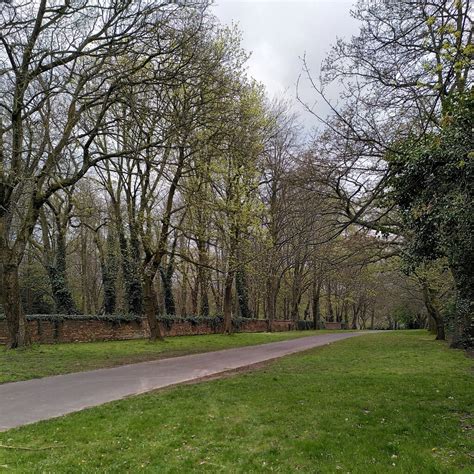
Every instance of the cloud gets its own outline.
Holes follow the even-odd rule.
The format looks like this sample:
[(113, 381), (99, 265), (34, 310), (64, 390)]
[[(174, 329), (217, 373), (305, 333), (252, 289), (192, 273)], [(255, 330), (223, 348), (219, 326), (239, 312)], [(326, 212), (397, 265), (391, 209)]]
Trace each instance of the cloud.
[[(241, 29), (243, 38), (242, 46), (252, 54), (248, 64), (248, 73), (257, 80), (265, 84), (270, 97), (286, 97), (294, 100), (294, 108), (299, 114), (308, 129), (315, 124), (314, 119), (303, 111), (302, 107), (296, 103), (296, 83), (301, 70), (301, 57), (306, 54), (307, 61), (315, 78), (319, 77), (321, 63), (332, 45), (338, 37), (348, 38), (358, 32), (359, 23), (350, 16), (351, 0), (315, 0), (311, 1), (293, 0), (219, 0), (212, 7), (213, 13), (225, 24), (237, 23)], [(314, 102), (314, 97), (308, 84), (303, 82), (300, 89), (301, 96), (308, 102)], [(328, 107), (318, 103), (318, 112), (325, 116), (329, 111)], [(337, 90), (332, 94), (337, 95)]]

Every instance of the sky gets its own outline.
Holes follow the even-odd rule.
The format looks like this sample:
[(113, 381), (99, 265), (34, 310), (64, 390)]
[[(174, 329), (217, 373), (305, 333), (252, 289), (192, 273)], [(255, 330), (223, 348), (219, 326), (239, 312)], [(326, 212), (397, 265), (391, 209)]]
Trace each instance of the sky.
[[(248, 64), (248, 71), (251, 76), (265, 85), (269, 97), (286, 98), (292, 102), (294, 109), (307, 129), (317, 125), (317, 121), (296, 102), (296, 84), (302, 68), (301, 58), (305, 55), (313, 77), (317, 79), (319, 75), (321, 62), (337, 38), (349, 38), (358, 33), (359, 23), (350, 16), (350, 10), (353, 4), (353, 0), (215, 0), (212, 10), (222, 23), (230, 25), (236, 22), (242, 33), (242, 47), (252, 54)], [(314, 104), (315, 96), (308, 83), (300, 83), (299, 94), (307, 103), (315, 106), (316, 111), (324, 116), (328, 114), (330, 109), (320, 102)], [(332, 90), (332, 99), (337, 100), (337, 90)]]

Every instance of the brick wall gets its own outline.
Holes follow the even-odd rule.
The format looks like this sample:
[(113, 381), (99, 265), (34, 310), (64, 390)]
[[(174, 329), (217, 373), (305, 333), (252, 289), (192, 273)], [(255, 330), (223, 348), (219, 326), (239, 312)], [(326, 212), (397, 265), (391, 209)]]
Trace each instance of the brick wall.
[(334, 329), (338, 330), (342, 329), (346, 329), (346, 323), (340, 322), (330, 322), (328, 321), (324, 323), (325, 330), (326, 329)]
[[(145, 320), (139, 321), (128, 321), (114, 322), (99, 320), (67, 320), (61, 321), (33, 320), (28, 322), (29, 330), (33, 342), (49, 343), (62, 342), (82, 342), (138, 339), (147, 337), (148, 326)], [(223, 328), (219, 325), (212, 325), (207, 322), (196, 324), (189, 322), (174, 322), (170, 328), (160, 322), (161, 328), (165, 336), (199, 335), (221, 333)], [(264, 320), (252, 320), (242, 322), (235, 332), (264, 332), (268, 330), (268, 322)], [(297, 329), (294, 321), (274, 321), (273, 330), (277, 332)], [(7, 336), (6, 320), (0, 320), (0, 343), (5, 343)]]

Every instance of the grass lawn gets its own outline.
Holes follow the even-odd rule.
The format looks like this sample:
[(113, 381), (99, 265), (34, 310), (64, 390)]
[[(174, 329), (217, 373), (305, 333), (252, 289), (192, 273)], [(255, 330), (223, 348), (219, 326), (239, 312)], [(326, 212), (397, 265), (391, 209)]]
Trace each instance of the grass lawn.
[(163, 342), (150, 343), (146, 340), (114, 341), (106, 342), (51, 344), (35, 345), (27, 349), (11, 351), (2, 350), (0, 346), (0, 383), (10, 382), (100, 368), (182, 355), (278, 341), (335, 331), (292, 331), (277, 333), (240, 333), (229, 336), (222, 335), (185, 336), (168, 338)]
[(200, 472), (251, 473), (255, 472), (366, 473), (473, 473), (474, 443), (472, 437), (474, 394), (472, 363), (462, 352), (451, 350), (422, 330), (368, 335), (347, 340), (275, 361), (258, 370), (218, 380), (177, 387), (125, 400), (0, 434), (0, 443), (10, 446), (35, 448), (30, 450), (0, 448), (0, 465), (8, 472), (95, 473), (158, 472), (175, 473)]

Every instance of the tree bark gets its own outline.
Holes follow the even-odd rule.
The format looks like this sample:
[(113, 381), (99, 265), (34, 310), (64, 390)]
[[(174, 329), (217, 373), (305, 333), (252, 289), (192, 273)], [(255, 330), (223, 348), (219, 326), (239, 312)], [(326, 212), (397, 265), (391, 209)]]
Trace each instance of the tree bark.
[(357, 328), (357, 324), (359, 311), (360, 309), (359, 304), (353, 304), (353, 316), (351, 324), (351, 329), (356, 330)]
[(466, 262), (462, 271), (452, 268), (452, 272), (456, 286), (457, 293), (456, 298), (456, 304), (453, 337), (451, 343), (451, 347), (455, 348), (470, 349), (474, 347), (474, 279), (472, 267), (472, 262)]
[(157, 297), (154, 285), (154, 276), (156, 272), (152, 274), (145, 274), (143, 280), (143, 299), (144, 313), (149, 325), (149, 341), (163, 340), (164, 338), (157, 319)]
[(314, 329), (318, 330), (321, 329), (321, 319), (320, 300), (321, 288), (322, 284), (321, 280), (315, 278), (313, 279), (312, 298), (312, 313), (313, 317)]
[[(118, 267), (116, 241), (113, 233), (110, 229), (107, 236), (106, 249), (105, 255), (100, 251), (100, 247), (98, 246), (101, 259), (102, 277), (104, 297), (104, 310), (105, 314), (113, 314), (115, 311), (117, 303), (117, 279)], [(100, 238), (97, 234), (97, 240)]]
[(426, 280), (422, 280), (422, 291), (424, 303), (426, 307), (428, 313), (435, 323), (436, 329), (436, 340), (446, 340), (445, 328), (444, 321), (442, 316), (436, 307), (433, 301), (433, 296), (428, 284)]
[(226, 334), (232, 334), (232, 290), (235, 273), (236, 272), (232, 270), (228, 270), (225, 280), (224, 291), (224, 300), (223, 304), (224, 310), (224, 327), (223, 332)]
[(199, 312), (201, 316), (205, 317), (209, 316), (210, 311), (208, 289), (209, 291), (209, 284), (208, 271), (205, 267), (208, 262), (208, 258), (206, 246), (205, 242), (198, 238), (196, 242), (198, 250), (199, 265), (197, 270), (198, 274), (199, 288)]
[(237, 296), (241, 314), (242, 318), (252, 318), (253, 316), (252, 312), (249, 305), (248, 289), (247, 284), (247, 276), (244, 268), (240, 267), (236, 272), (236, 288)]
[(328, 278), (327, 287), (327, 294), (328, 314), (328, 318), (330, 322), (334, 321), (334, 315), (332, 302), (331, 295), (331, 282)]
[(311, 303), (310, 299), (308, 298), (306, 306), (304, 310), (304, 314), (303, 318), (305, 321), (308, 320), (310, 311), (310, 307)]
[[(23, 255), (26, 244), (27, 238), (19, 239), (16, 244), (20, 243), (18, 253), (14, 252), (8, 245), (8, 225), (7, 227), (8, 214), (6, 210), (9, 206), (10, 193), (11, 189), (4, 183), (0, 183), (0, 291), (1, 289), (0, 301), (3, 305), (8, 332), (7, 348), (12, 349), (28, 346), (31, 342), (28, 331), (28, 327), (22, 305), (19, 278), (19, 264)], [(24, 235), (28, 235), (32, 228), (31, 226), (25, 230)], [(33, 213), (29, 217), (34, 218)]]
[(301, 293), (302, 279), (302, 264), (300, 260), (300, 256), (297, 254), (294, 270), (292, 283), (291, 290), (291, 306), (290, 319), (296, 322), (299, 318), (299, 307), (302, 295)]
[(273, 330), (273, 323), (276, 318), (276, 309), (278, 290), (278, 280), (272, 271), (272, 274), (268, 276), (266, 284), (267, 296), (267, 302), (266, 300), (267, 308), (268, 330), (270, 332), (274, 331)]
[[(54, 263), (48, 266), (48, 273), (50, 280), (53, 295), (58, 313), (65, 314), (77, 314), (78, 311), (70, 290), (67, 278), (66, 269), (66, 242), (65, 229), (60, 229), (59, 226), (56, 230), (56, 249), (54, 259)], [(86, 275), (85, 268), (82, 270)]]
[(172, 278), (174, 271), (172, 260), (166, 266), (166, 268), (160, 267), (160, 274), (163, 287), (164, 301), (165, 310), (166, 314), (174, 316), (176, 313), (176, 309), (172, 285)]
[(3, 302), (8, 331), (7, 348), (13, 349), (23, 347), (29, 345), (31, 341), (29, 336), (26, 318), (22, 306), (18, 270), (18, 265), (8, 263), (2, 265), (2, 270), (0, 274), (1, 279), (0, 284), (3, 291)]
[(343, 304), (343, 317), (342, 321), (344, 325), (347, 325), (348, 323), (348, 314), (349, 310), (347, 301), (344, 301)]
[(186, 265), (182, 271), (181, 287), (180, 296), (180, 311), (179, 313), (181, 317), (183, 317), (187, 316), (187, 311), (188, 289), (187, 270)]
[(138, 274), (139, 262), (133, 259), (136, 255), (138, 249), (136, 247), (132, 252), (131, 245), (131, 238), (130, 241), (126, 238), (121, 217), (119, 214), (121, 209), (116, 209), (116, 222), (119, 239), (119, 244), (122, 266), (122, 273), (125, 284), (126, 302), (128, 312), (134, 314), (142, 314), (142, 289), (140, 280)]
[[(68, 195), (66, 201), (60, 198), (58, 202), (48, 201), (48, 204), (52, 212), (52, 219), (48, 220), (46, 213), (42, 210), (40, 213), (40, 221), (42, 230), (43, 244), (43, 260), (49, 277), (53, 298), (55, 302), (56, 311), (61, 314), (77, 314), (78, 310), (73, 298), (68, 282), (66, 267), (66, 242), (67, 228), (72, 208), (71, 197)], [(84, 249), (82, 257), (83, 267), (82, 271), (83, 275), (83, 281), (86, 280), (86, 270), (84, 261), (87, 261), (87, 249)], [(49, 234), (51, 228), (55, 245), (51, 245)], [(81, 242), (84, 244), (87, 237), (81, 230)], [(87, 286), (84, 281), (83, 290), (84, 295), (87, 291)]]
[(199, 283), (197, 279), (194, 279), (194, 281), (190, 283), (190, 287), (191, 293), (190, 291), (191, 301), (191, 313), (194, 317), (198, 315), (198, 301)]

